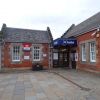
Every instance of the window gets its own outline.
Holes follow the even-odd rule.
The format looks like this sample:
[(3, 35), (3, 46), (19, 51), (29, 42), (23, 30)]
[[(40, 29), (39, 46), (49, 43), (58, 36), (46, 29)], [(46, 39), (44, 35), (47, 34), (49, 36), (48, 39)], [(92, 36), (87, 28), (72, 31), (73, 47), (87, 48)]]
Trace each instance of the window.
[(58, 60), (58, 53), (53, 53), (53, 58), (54, 60)]
[(82, 44), (82, 61), (86, 61), (86, 48), (85, 44), (86, 43)]
[(40, 61), (40, 47), (38, 46), (34, 46), (33, 49), (33, 60), (36, 61)]
[(92, 62), (96, 62), (96, 51), (95, 42), (91, 42), (90, 45), (90, 61)]
[(12, 51), (12, 61), (20, 61), (20, 46), (13, 46)]

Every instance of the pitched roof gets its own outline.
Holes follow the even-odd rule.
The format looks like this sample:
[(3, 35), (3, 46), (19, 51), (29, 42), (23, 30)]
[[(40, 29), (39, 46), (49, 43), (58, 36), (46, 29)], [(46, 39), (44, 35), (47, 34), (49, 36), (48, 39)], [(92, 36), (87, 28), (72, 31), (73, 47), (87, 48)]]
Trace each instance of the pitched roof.
[(4, 40), (7, 42), (25, 42), (40, 43), (49, 43), (53, 40), (52, 39), (50, 32), (49, 33), (47, 29), (46, 31), (38, 30), (24, 29), (17, 28), (5, 27), (4, 36)]
[(75, 26), (75, 24), (72, 24), (68, 29), (61, 37), (62, 39), (65, 35), (66, 37), (66, 34), (70, 32)]
[(2, 42), (2, 32), (0, 30), (0, 42)]
[(90, 31), (99, 27), (100, 25), (100, 12), (98, 12), (98, 13), (89, 18), (81, 23), (77, 25), (73, 28), (72, 27), (72, 31), (71, 29), (70, 31), (66, 33), (67, 34), (62, 37), (67, 38), (68, 38), (68, 37), (80, 35)]

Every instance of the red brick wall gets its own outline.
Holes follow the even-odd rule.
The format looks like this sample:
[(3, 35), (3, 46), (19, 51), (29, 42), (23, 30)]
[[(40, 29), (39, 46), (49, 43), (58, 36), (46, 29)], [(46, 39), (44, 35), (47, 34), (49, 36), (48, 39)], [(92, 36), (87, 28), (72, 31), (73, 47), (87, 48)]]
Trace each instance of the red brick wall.
[[(31, 68), (33, 63), (33, 65), (36, 63), (41, 63), (45, 69), (48, 69), (49, 67), (49, 52), (48, 54), (49, 50), (49, 45), (47, 44), (40, 44), (42, 49), (41, 52), (42, 50), (41, 61), (37, 62), (32, 61), (32, 48), (30, 52), (24, 52), (21, 48), (22, 53), (21, 54), (21, 61), (19, 62), (12, 62), (11, 55), (11, 45), (12, 47), (11, 43), (5, 43), (4, 48), (4, 52), (3, 50), (4, 54), (4, 61), (1, 63), (4, 63), (4, 67), (9, 68)], [(22, 59), (24, 58), (24, 55), (30, 55), (30, 60), (26, 60)], [(46, 57), (43, 57), (43, 54), (46, 54)], [(22, 47), (23, 49), (23, 46), (21, 42), (20, 44)]]
[(41, 61), (42, 65), (44, 65), (44, 67), (46, 70), (48, 66), (49, 68), (49, 49), (48, 44), (44, 44), (46, 45), (43, 45), (42, 52), (48, 56), (42, 58), (42, 63)]
[[(100, 73), (100, 36), (98, 37), (95, 36), (97, 35), (91, 36), (91, 34), (95, 31), (90, 31), (92, 32), (89, 32), (85, 34), (81, 35), (77, 37), (78, 43), (77, 51), (79, 55), (79, 58), (77, 64), (77, 69), (87, 70), (92, 71), (99, 71)], [(93, 39), (96, 41), (96, 62), (92, 64), (92, 62), (91, 64), (89, 60), (88, 60), (84, 63), (82, 63), (81, 59), (81, 55), (80, 51), (81, 53), (80, 46), (79, 47), (80, 43), (86, 41), (90, 40)], [(90, 54), (86, 55), (89, 56), (89, 55)], [(99, 33), (100, 35), (100, 32)]]

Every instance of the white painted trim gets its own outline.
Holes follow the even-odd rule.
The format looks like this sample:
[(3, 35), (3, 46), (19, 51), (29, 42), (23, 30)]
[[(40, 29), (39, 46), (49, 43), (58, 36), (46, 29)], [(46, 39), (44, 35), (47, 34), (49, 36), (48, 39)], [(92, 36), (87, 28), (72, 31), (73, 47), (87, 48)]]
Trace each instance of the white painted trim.
[[(36, 61), (41, 61), (41, 46), (39, 45), (33, 45), (32, 48), (32, 57), (33, 59), (31, 60)], [(34, 47), (39, 47), (38, 51), (39, 49), (39, 59), (34, 59)]]
[[(81, 53), (82, 51), (82, 61), (86, 61), (86, 48), (86, 44), (84, 42), (81, 46), (81, 51), (82, 49)], [(84, 46), (85, 48), (83, 48)], [(85, 56), (85, 59), (84, 57)], [(85, 55), (84, 55), (84, 54), (85, 54)]]
[[(94, 40), (93, 42), (88, 43), (90, 44), (89, 48), (90, 46), (90, 62), (96, 62), (96, 48)], [(91, 50), (91, 43), (94, 43), (95, 48), (94, 46), (94, 51), (92, 51)], [(95, 57), (95, 60), (92, 59), (91, 51), (92, 52), (94, 52), (95, 56), (94, 54)]]
[[(12, 50), (11, 48), (12, 53), (11, 51), (12, 60), (13, 62), (17, 62), (21, 61), (21, 46), (19, 45), (14, 44), (16, 45), (12, 45)], [(13, 59), (13, 47), (15, 46), (19, 46), (19, 50), (20, 48), (19, 53), (19, 59), (17, 60)]]

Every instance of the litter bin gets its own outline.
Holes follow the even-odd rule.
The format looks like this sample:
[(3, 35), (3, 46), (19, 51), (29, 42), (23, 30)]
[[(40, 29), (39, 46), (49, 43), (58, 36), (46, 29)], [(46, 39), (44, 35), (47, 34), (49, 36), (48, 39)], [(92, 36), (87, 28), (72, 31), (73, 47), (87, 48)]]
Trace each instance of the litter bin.
[(35, 71), (43, 70), (43, 66), (42, 65), (37, 63), (38, 64), (33, 64), (32, 66), (32, 70)]

